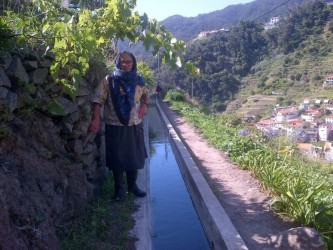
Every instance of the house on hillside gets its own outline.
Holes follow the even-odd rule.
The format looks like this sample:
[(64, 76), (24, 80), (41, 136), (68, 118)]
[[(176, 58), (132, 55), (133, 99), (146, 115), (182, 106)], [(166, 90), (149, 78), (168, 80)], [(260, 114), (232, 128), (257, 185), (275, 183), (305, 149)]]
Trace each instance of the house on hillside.
[(308, 98), (304, 98), (303, 103), (305, 105), (310, 105), (310, 99)]
[(328, 75), (324, 81), (323, 84), (325, 86), (329, 85), (332, 86), (333, 84), (333, 75)]
[(317, 109), (313, 108), (310, 108), (306, 110), (301, 116), (302, 119), (307, 122), (312, 122), (317, 118), (321, 117), (322, 115), (322, 110)]
[(262, 120), (256, 123), (256, 127), (263, 132), (263, 134), (270, 138), (279, 136), (280, 134), (280, 132), (276, 125), (276, 123), (274, 119), (265, 119), (267, 120)]
[(261, 129), (269, 127), (274, 127), (276, 123), (274, 119), (267, 119), (263, 120), (260, 120), (259, 123), (258, 121), (256, 125), (259, 130), (263, 130)]
[(312, 146), (311, 149), (311, 157), (315, 159), (321, 159), (323, 156), (323, 149), (322, 147)]
[(274, 16), (276, 17), (271, 17), (269, 24), (271, 25), (275, 25), (280, 21), (280, 17), (278, 16)]
[(318, 130), (318, 136), (320, 141), (333, 141), (333, 123), (322, 123), (324, 124), (320, 124)]
[(326, 142), (323, 148), (323, 151), (325, 160), (329, 161), (333, 161), (333, 146), (331, 142)]
[(284, 126), (287, 133), (287, 136), (297, 138), (302, 131), (304, 131), (305, 122), (300, 120), (292, 120), (294, 121), (290, 121)]
[(280, 90), (274, 90), (273, 92), (272, 90), (272, 95), (283, 95), (286, 93), (284, 91)]
[(278, 108), (275, 110), (276, 114), (275, 118), (276, 122), (284, 122), (296, 119), (298, 119), (299, 115), (299, 112), (297, 108), (295, 107), (286, 107), (284, 108)]
[(311, 143), (315, 143), (318, 142), (318, 129), (314, 129), (310, 128), (311, 129), (306, 129), (305, 132), (309, 139), (310, 144)]
[(222, 28), (218, 30), (203, 31), (199, 33), (198, 38), (207, 37), (207, 36), (215, 34), (221, 32), (228, 32), (231, 30), (227, 28)]
[(242, 119), (243, 119), (244, 122), (249, 123), (250, 123), (256, 120), (256, 116), (251, 114), (248, 114), (244, 115)]
[(328, 123), (333, 123), (333, 114), (331, 115), (330, 115), (325, 118), (325, 122)]
[(304, 155), (311, 159), (318, 159), (322, 158), (323, 154), (323, 149), (322, 147), (318, 147), (311, 145), (313, 144), (307, 143), (299, 143), (297, 146), (300, 151)]
[(310, 127), (310, 128), (314, 128), (318, 129), (320, 125), (321, 124), (325, 123), (323, 119), (319, 118), (314, 119), (312, 122), (309, 123)]
[(318, 129), (308, 128), (310, 129), (306, 129), (302, 131), (301, 131), (297, 138), (297, 141), (300, 143), (314, 143), (318, 142)]
[(328, 99), (324, 99), (323, 102), (324, 105), (329, 105), (330, 104), (330, 100)]
[(318, 130), (316, 129), (307, 129), (309, 130), (305, 130), (301, 131), (297, 137), (297, 142), (302, 143), (313, 143), (318, 142)]
[(325, 108), (328, 110), (332, 112), (333, 112), (333, 105), (329, 105)]
[(301, 110), (306, 109), (310, 107), (310, 99), (309, 98), (305, 98), (301, 104), (299, 106), (300, 111)]
[(315, 102), (316, 105), (321, 105), (322, 101), (321, 99), (316, 99)]
[(265, 27), (265, 30), (271, 29), (277, 27), (278, 22), (279, 24), (280, 18), (281, 17), (277, 16), (275, 17), (271, 17), (270, 21), (269, 22), (265, 24), (264, 29)]

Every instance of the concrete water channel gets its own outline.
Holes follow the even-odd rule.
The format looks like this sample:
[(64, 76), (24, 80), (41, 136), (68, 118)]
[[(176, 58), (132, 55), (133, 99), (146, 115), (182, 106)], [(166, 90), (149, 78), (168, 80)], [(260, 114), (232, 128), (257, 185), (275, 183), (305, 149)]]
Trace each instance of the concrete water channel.
[(206, 250), (210, 249), (208, 241), (192, 202), (191, 198), (188, 192), (180, 170), (179, 164), (173, 151), (168, 130), (162, 120), (156, 107), (152, 106), (149, 111), (149, 130), (150, 152), (150, 191), (151, 207), (152, 229), (152, 248), (160, 250), (177, 249)]
[(147, 160), (145, 168), (139, 175), (138, 184), (147, 190), (149, 195), (143, 199), (135, 199), (140, 208), (134, 216), (136, 223), (132, 233), (138, 238), (136, 245), (136, 250), (146, 250), (181, 249), (188, 250), (221, 249), (246, 250), (247, 248), (234, 226), (206, 182), (187, 149), (175, 131), (160, 105), (156, 101), (156, 105), (152, 105), (149, 112), (148, 118), (145, 122), (145, 132), (151, 134), (150, 143), (147, 137), (146, 146), (152, 152)]

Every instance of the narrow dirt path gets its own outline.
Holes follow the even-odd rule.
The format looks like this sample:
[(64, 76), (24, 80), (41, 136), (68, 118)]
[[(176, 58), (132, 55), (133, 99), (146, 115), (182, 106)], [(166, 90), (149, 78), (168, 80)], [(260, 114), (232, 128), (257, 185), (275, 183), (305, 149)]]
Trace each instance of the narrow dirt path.
[(216, 149), (210, 146), (202, 137), (196, 129), (174, 111), (170, 109), (166, 103), (160, 103), (163, 109), (177, 132), (193, 156), (209, 184), (234, 225), (243, 239), (249, 250), (267, 249), (266, 238), (270, 234), (275, 234), (292, 228), (293, 226), (290, 222), (284, 221), (276, 215), (270, 208), (270, 203), (272, 199), (269, 195), (261, 190), (260, 184), (249, 171), (239, 169), (236, 165), (232, 164), (225, 155)]

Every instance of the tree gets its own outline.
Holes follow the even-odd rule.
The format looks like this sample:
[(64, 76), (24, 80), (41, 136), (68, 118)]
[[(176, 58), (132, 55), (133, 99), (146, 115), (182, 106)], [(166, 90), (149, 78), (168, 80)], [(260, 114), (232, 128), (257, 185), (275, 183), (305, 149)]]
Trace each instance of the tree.
[(181, 66), (181, 57), (186, 45), (182, 41), (178, 41), (162, 26), (155, 20), (150, 21), (147, 15), (140, 16), (134, 9), (136, 2), (135, 0), (123, 1), (125, 0), (105, 0), (102, 8), (92, 10), (86, 9), (82, 9), (78, 11), (73, 11), (60, 7), (59, 1), (33, 0), (29, 11), (23, 15), (19, 13), (7, 12), (4, 18), (11, 24), (11, 28), (16, 35), (21, 37), (22, 43), (17, 43), (18, 47), (29, 45), (31, 47), (44, 47), (46, 53), (53, 53), (55, 57), (51, 70), (56, 83), (63, 89), (65, 93), (75, 99), (77, 90), (80, 84), (83, 80), (82, 78), (89, 69), (89, 61), (93, 60), (104, 60), (104, 56), (110, 52), (114, 55), (115, 45), (118, 40), (126, 39), (134, 43), (141, 40), (147, 50), (152, 48), (155, 56), (159, 50), (163, 63)]
[(193, 100), (193, 92), (194, 88), (193, 83), (193, 78), (195, 77), (199, 77), (201, 76), (200, 71), (200, 69), (195, 66), (191, 61), (190, 61), (186, 63), (186, 67), (187, 71), (190, 75), (192, 79), (191, 84), (191, 97)]
[(143, 76), (146, 82), (146, 85), (149, 87), (154, 87), (156, 85), (153, 76), (153, 72), (149, 67), (147, 64), (142, 61), (139, 61), (138, 64), (138, 69), (139, 73)]

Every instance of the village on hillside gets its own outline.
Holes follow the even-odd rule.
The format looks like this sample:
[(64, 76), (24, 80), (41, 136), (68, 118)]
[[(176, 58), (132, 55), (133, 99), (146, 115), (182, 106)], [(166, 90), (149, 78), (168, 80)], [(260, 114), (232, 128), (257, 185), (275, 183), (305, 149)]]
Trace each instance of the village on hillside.
[[(291, 139), (293, 142), (297, 143), (299, 148), (303, 154), (313, 159), (333, 161), (333, 100), (325, 99), (316, 99), (304, 98), (303, 102), (299, 104), (299, 106), (275, 107), (269, 119), (261, 120), (254, 125), (268, 137), (276, 137), (284, 135)], [(324, 85), (333, 85), (333, 75), (329, 75), (324, 82)], [(245, 120), (250, 121), (249, 116), (247, 116)], [(322, 142), (322, 146), (318, 146), (318, 142)]]
[[(228, 32), (231, 30), (228, 28), (221, 28), (221, 29), (205, 31), (200, 32), (197, 37), (197, 39), (198, 39), (212, 35), (222, 32)], [(276, 28), (280, 20), (280, 17), (278, 16), (276, 17), (272, 17), (269, 22), (265, 23), (264, 25), (264, 29), (266, 30), (274, 28)]]
[[(274, 110), (269, 119), (261, 120), (254, 125), (268, 137), (288, 136), (292, 142), (297, 143), (298, 147), (303, 154), (312, 159), (319, 160), (324, 160), (328, 162), (333, 162), (333, 100), (325, 99), (315, 99), (305, 98), (299, 106), (277, 107)], [(264, 29), (267, 30), (277, 28), (281, 18), (278, 15), (270, 18), (269, 22), (264, 24)], [(230, 32), (229, 27), (220, 29), (201, 32), (196, 39), (199, 39), (219, 33), (224, 32)], [(256, 116), (247, 113), (243, 118), (246, 123), (253, 125), (253, 121), (256, 120)], [(323, 87), (333, 86), (333, 75), (328, 75), (323, 83)], [(325, 3), (329, 6), (333, 6), (333, 1), (329, 1)], [(272, 93), (272, 95), (279, 95), (284, 94), (277, 91)], [(254, 98), (254, 102), (259, 101)]]

